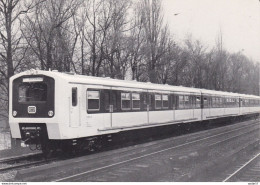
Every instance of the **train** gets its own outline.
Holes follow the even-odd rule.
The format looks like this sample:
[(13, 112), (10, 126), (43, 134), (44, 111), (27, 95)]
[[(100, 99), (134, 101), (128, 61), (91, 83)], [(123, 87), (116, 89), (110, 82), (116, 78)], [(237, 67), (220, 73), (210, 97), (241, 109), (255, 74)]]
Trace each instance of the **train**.
[(236, 117), (246, 115), (260, 115), (260, 98), (259, 96), (234, 93), (162, 84), (156, 84), (148, 82), (142, 82), (113, 79), (106, 77), (95, 77), (62, 72), (56, 70), (50, 71), (36, 70), (32, 69), (15, 75), (10, 78), (9, 87), (9, 121), (12, 138), (20, 139), (30, 146), (43, 151), (47, 152), (58, 148), (65, 151), (69, 151), (73, 149), (91, 149), (99, 147), (113, 138), (113, 135), (124, 132), (170, 125), (191, 123), (230, 117)]

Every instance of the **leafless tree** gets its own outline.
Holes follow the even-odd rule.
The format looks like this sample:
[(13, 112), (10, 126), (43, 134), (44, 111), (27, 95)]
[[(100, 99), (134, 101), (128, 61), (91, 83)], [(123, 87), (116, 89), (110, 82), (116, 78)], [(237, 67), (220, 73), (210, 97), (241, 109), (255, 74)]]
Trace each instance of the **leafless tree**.
[(165, 53), (167, 51), (166, 46), (167, 48), (167, 43), (169, 40), (169, 32), (167, 24), (165, 25), (164, 26), (162, 11), (161, 1), (159, 0), (145, 0), (141, 2), (141, 6), (140, 7), (142, 11), (143, 21), (144, 21), (145, 37), (145, 55), (147, 63), (148, 76), (150, 81), (153, 82), (157, 82), (156, 67), (160, 59)]
[[(112, 22), (112, 14), (113, 16), (112, 5), (113, 5), (112, 1), (104, 0), (97, 0), (99, 1), (91, 0), (87, 0), (84, 4), (82, 19), (83, 26), (82, 31), (82, 37), (83, 39), (81, 44), (85, 46), (81, 48), (83, 49), (82, 53), (87, 53), (88, 59), (87, 61), (89, 61), (86, 66), (89, 68), (82, 70), (87, 72), (85, 73), (94, 76), (98, 76), (100, 67), (104, 58), (104, 48), (105, 42), (107, 38), (108, 31), (111, 26)], [(83, 58), (87, 55), (82, 54)], [(84, 67), (84, 65), (81, 66)]]
[(20, 31), (20, 27), (21, 23), (20, 24), (19, 18), (30, 12), (34, 5), (34, 3), (20, 0), (0, 0), (0, 87), (1, 91), (0, 96), (0, 104), (1, 102), (0, 114), (3, 116), (7, 116), (8, 108), (8, 100), (9, 78), (14, 75), (15, 71), (19, 71), (21, 66), (24, 61), (24, 58), (27, 48), (23, 41), (23, 38)]
[(73, 30), (75, 21), (74, 17), (81, 2), (82, 1), (64, 0), (47, 0), (37, 5), (32, 13), (26, 15), (26, 18), (23, 22), (23, 27), (22, 32), (30, 48), (38, 59), (39, 65), (41, 69), (45, 70), (52, 69), (57, 69), (61, 71), (69, 71), (71, 64), (73, 67), (73, 62), (72, 60), (76, 43), (78, 38), (79, 33), (77, 31)]
[(188, 64), (190, 69), (188, 70), (186, 76), (189, 77), (188, 81), (190, 82), (189, 86), (200, 88), (205, 88), (206, 84), (204, 84), (205, 82), (205, 61), (206, 49), (207, 49), (199, 40), (195, 40), (195, 42), (190, 35), (185, 41), (187, 52), (188, 54), (189, 52), (189, 62)]

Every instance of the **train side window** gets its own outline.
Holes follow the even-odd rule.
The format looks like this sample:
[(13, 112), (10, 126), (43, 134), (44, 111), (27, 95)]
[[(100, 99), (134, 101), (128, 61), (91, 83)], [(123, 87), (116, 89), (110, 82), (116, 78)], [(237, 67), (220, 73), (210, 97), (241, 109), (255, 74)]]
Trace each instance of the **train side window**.
[(182, 109), (184, 108), (184, 96), (183, 95), (179, 95), (179, 108)]
[(190, 97), (187, 95), (185, 95), (184, 98), (184, 104), (186, 105), (184, 105), (186, 109), (190, 108)]
[(118, 97), (117, 93), (118, 92), (114, 90), (112, 91), (111, 92), (111, 96), (110, 105), (113, 105), (113, 111), (117, 110), (118, 109), (118, 105), (120, 104), (119, 100), (120, 101), (119, 99), (121, 99), (116, 97)]
[(220, 108), (223, 106), (221, 105), (222, 103), (222, 100), (219, 96), (217, 102), (217, 107)]
[(169, 107), (169, 99), (168, 95), (162, 95), (163, 104), (163, 108), (166, 109), (170, 108)]
[(88, 109), (90, 111), (98, 111), (100, 108), (100, 92), (96, 90), (88, 90), (87, 93)]
[(216, 106), (216, 97), (212, 97), (212, 107), (215, 108)]
[(239, 101), (240, 99), (239, 103), (239, 107), (243, 107), (243, 101), (240, 97)]
[(104, 102), (105, 110), (108, 111), (110, 107), (110, 99), (109, 95), (110, 97), (109, 90), (105, 90), (104, 93)]
[(193, 109), (196, 108), (196, 96), (193, 95), (192, 98), (192, 107)]
[(198, 95), (196, 98), (196, 107), (199, 108), (201, 107), (201, 99)]
[(159, 94), (155, 94), (155, 108), (157, 109), (161, 109), (162, 107), (162, 96)]
[(204, 97), (203, 101), (204, 107), (204, 108), (208, 108), (208, 101), (207, 97)]
[(131, 102), (130, 93), (121, 93), (121, 106), (122, 110), (130, 110), (131, 108)]
[(176, 97), (173, 93), (171, 96), (171, 107), (172, 109), (176, 109)]
[(149, 105), (149, 110), (153, 109), (152, 108), (152, 94), (148, 94), (147, 105)]
[(132, 93), (132, 108), (135, 109), (140, 109), (140, 94), (138, 93)]
[(77, 106), (77, 87), (73, 87), (72, 90), (72, 106)]

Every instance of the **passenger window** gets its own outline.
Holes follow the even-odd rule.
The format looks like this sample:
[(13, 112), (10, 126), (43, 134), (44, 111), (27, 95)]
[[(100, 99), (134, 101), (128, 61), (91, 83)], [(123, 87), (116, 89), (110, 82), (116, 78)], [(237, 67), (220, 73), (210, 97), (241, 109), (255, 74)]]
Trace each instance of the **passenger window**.
[(175, 95), (171, 95), (171, 107), (172, 109), (176, 109), (176, 103), (175, 105), (176, 101), (175, 98), (176, 100), (176, 96)]
[(208, 106), (208, 101), (206, 97), (204, 97), (203, 101), (204, 99), (203, 103), (205, 108), (209, 107)]
[(220, 103), (220, 107), (224, 107), (223, 103), (224, 101), (224, 99), (222, 98), (219, 99)]
[(117, 104), (118, 106), (119, 102), (117, 102), (117, 91), (112, 91), (112, 98), (111, 96), (112, 100), (112, 101), (109, 103), (113, 105), (113, 110), (117, 110)]
[(72, 90), (72, 106), (77, 106), (77, 87), (73, 87)]
[(163, 105), (164, 110), (165, 109), (169, 108), (168, 97), (168, 95), (162, 95)]
[(149, 106), (149, 110), (153, 109), (152, 108), (152, 96), (153, 95), (149, 94), (145, 97), (147, 97), (146, 104), (145, 110), (146, 109), (147, 109), (148, 104)]
[(185, 106), (185, 108), (188, 108), (186, 109), (190, 108), (189, 96), (184, 96)]
[(98, 111), (100, 108), (100, 92), (95, 90), (88, 90), (87, 93), (88, 109), (90, 111)]
[(130, 93), (121, 93), (121, 106), (122, 110), (130, 110), (131, 109), (130, 98)]
[(214, 97), (212, 97), (212, 107), (215, 108), (216, 106), (216, 98)]
[(133, 109), (140, 109), (140, 94), (136, 93), (132, 93), (132, 105)]
[(155, 94), (155, 108), (157, 109), (161, 109), (162, 107), (162, 99), (161, 95), (157, 94)]
[(196, 107), (199, 108), (201, 107), (201, 98), (200, 97), (196, 97)]
[(104, 92), (104, 100), (105, 110), (107, 110), (108, 111), (110, 107), (110, 103), (109, 92), (110, 91), (106, 90)]
[(182, 109), (184, 108), (184, 97), (185, 96), (181, 95), (179, 97), (179, 108)]

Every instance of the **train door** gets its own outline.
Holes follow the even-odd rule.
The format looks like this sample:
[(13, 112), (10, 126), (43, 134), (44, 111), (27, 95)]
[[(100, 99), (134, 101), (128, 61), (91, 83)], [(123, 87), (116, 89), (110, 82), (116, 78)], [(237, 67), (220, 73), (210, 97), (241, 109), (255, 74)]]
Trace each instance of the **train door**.
[(105, 110), (106, 114), (104, 114), (104, 126), (107, 127), (113, 127), (113, 116), (114, 112), (117, 112), (117, 108), (118, 108), (117, 104), (118, 102), (118, 98), (117, 91), (110, 88), (111, 89), (108, 89), (104, 90), (104, 96)]
[(242, 113), (242, 98), (240, 96), (238, 99), (239, 103), (238, 107), (239, 105), (239, 115), (243, 114)]
[(79, 127), (80, 125), (80, 105), (81, 101), (80, 100), (80, 95), (79, 97), (81, 90), (80, 92), (81, 88), (76, 86), (72, 86), (71, 89), (71, 94), (69, 100), (70, 100), (69, 104), (70, 102), (70, 115), (69, 126), (72, 127)]
[(112, 90), (111, 88), (110, 93), (110, 99), (109, 103), (110, 102), (109, 106), (110, 118), (110, 125), (111, 127), (115, 126), (113, 124), (114, 122), (113, 117), (115, 113), (116, 112), (118, 111), (120, 104), (119, 106), (120, 99), (120, 95), (119, 95), (117, 90)]
[(206, 117), (209, 117), (210, 113), (209, 106), (210, 108), (209, 97), (204, 95), (202, 97), (202, 103), (203, 105), (202, 110), (203, 120), (208, 118)]

